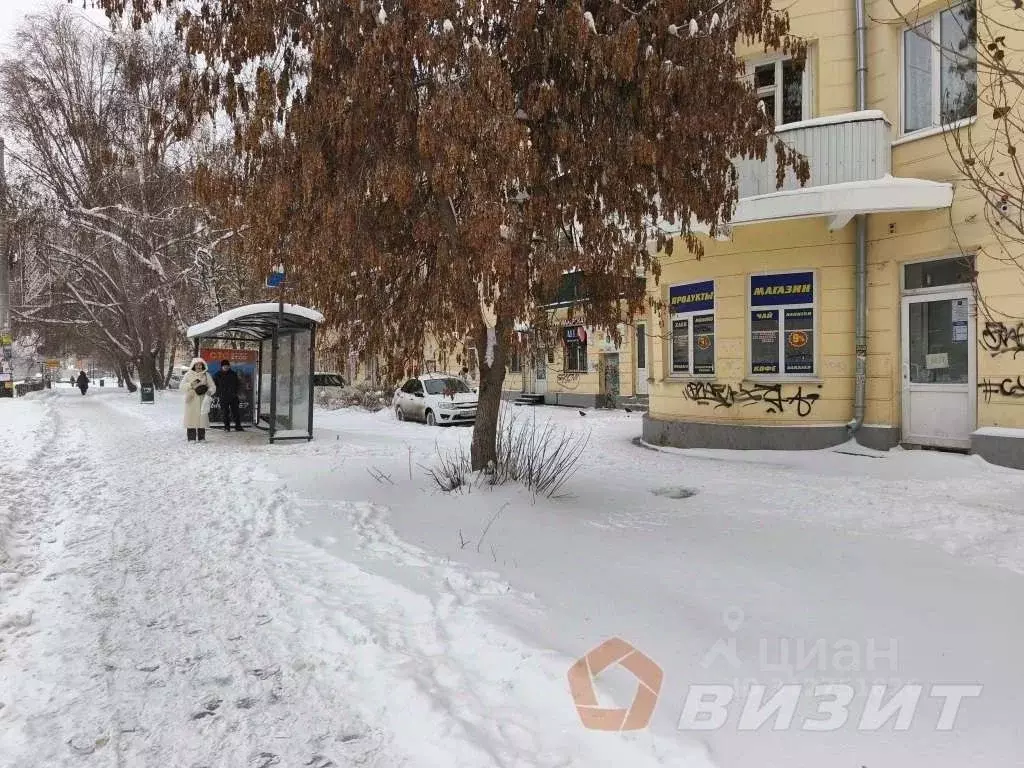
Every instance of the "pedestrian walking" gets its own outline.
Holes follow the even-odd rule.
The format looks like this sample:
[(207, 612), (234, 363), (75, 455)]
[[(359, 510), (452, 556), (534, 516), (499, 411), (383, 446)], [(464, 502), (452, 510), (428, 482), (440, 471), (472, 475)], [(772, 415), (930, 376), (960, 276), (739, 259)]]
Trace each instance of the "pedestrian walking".
[(89, 379), (84, 371), (80, 371), (80, 373), (77, 379), (76, 383), (81, 392), (83, 396), (85, 395), (89, 386)]
[(210, 399), (217, 390), (216, 384), (210, 375), (205, 361), (198, 357), (192, 360), (190, 367), (183, 377), (179, 389), (185, 392), (184, 421), (188, 441), (205, 441), (205, 434), (208, 427), (208, 410), (206, 406)]
[(220, 369), (214, 378), (222, 415), (225, 431), (230, 431), (232, 421), (234, 421), (236, 431), (244, 431), (242, 424), (239, 395), (241, 387), (241, 380), (237, 372), (232, 369), (230, 360), (222, 360)]

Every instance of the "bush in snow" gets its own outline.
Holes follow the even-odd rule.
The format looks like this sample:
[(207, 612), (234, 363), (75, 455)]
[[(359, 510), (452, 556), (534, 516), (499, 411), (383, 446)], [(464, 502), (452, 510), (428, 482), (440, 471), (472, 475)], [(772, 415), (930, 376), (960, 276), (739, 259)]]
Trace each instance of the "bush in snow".
[(332, 410), (351, 407), (360, 407), (370, 411), (378, 411), (390, 405), (390, 395), (362, 381), (334, 391), (322, 391), (317, 394), (317, 405), (322, 408)]
[(578, 461), (589, 443), (590, 433), (579, 434), (547, 422), (539, 425), (534, 416), (523, 418), (518, 414), (506, 418), (504, 410), (498, 426), (497, 439), (497, 464), (479, 473), (472, 473), (470, 455), (464, 446), (449, 450), (438, 449), (438, 463), (426, 471), (443, 491), (448, 492), (471, 487), (470, 476), (477, 474), (476, 480), (492, 485), (499, 485), (511, 482), (522, 484), (534, 494), (549, 497), (557, 496), (577, 468)]

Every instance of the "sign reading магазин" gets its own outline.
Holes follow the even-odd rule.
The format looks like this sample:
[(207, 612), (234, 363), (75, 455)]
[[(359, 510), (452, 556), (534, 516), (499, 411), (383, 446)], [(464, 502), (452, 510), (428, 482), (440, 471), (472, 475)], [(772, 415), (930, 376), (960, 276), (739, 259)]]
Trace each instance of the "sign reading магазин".
[(763, 275), (752, 275), (750, 279), (750, 304), (755, 307), (762, 306), (772, 306), (802, 304), (812, 304), (814, 300), (814, 294), (813, 289), (814, 281), (812, 272), (798, 272), (794, 273)]
[(713, 280), (702, 282), (669, 286), (669, 311), (673, 315), (713, 310), (715, 297)]

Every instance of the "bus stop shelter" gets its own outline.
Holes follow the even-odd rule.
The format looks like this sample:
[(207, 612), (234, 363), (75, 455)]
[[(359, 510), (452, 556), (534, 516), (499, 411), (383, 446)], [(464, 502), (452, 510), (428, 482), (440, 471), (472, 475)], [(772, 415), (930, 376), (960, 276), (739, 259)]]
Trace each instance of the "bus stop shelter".
[(270, 302), (237, 307), (188, 329), (187, 336), (193, 343), (195, 356), (200, 357), (203, 343), (215, 342), (220, 346), (237, 347), (240, 343), (258, 349), (257, 365), (253, 397), (255, 426), (267, 431), (271, 443), (281, 440), (311, 440), (313, 436), (315, 349), (317, 328), (325, 320), (320, 312), (301, 306)]

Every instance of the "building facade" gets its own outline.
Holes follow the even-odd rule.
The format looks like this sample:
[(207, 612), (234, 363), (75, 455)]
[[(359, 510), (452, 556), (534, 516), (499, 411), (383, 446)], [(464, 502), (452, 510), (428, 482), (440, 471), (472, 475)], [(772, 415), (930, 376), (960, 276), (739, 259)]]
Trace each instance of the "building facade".
[[(979, 79), (973, 30), (974, 0), (965, 3), (870, 0), (797, 0), (788, 4), (795, 32), (810, 43), (805, 61), (751, 54), (746, 69), (766, 108), (776, 115), (777, 134), (808, 158), (812, 177), (802, 188), (792, 176), (777, 190), (774, 161), (737, 160), (740, 197), (728, 236), (705, 238), (705, 255), (697, 261), (678, 240), (671, 256), (661, 253), (662, 278), (654, 290), (667, 309), (650, 320), (649, 409), (643, 435), (650, 443), (688, 447), (756, 449), (819, 449), (855, 439), (878, 450), (904, 445), (973, 451), (994, 462), (1024, 468), (1024, 276), (1019, 265), (993, 255), (999, 250), (984, 200), (960, 174), (951, 147), (957, 138), (992, 131), (985, 105), (978, 107)], [(1011, 12), (988, 3), (989, 21)]]

